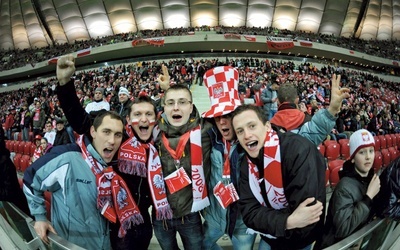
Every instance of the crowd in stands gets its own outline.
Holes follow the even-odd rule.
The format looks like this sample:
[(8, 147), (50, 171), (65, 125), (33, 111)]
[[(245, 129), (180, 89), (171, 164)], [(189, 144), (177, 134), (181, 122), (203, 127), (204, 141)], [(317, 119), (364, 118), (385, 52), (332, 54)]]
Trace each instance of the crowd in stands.
[[(157, 106), (157, 111), (162, 111), (161, 100), (163, 92), (159, 87), (156, 80), (162, 64), (166, 64), (169, 69), (173, 82), (188, 85), (201, 84), (201, 77), (197, 76), (199, 72), (221, 65), (231, 65), (238, 68), (240, 74), (239, 89), (242, 99), (249, 98), (259, 104), (258, 95), (271, 82), (291, 82), (297, 87), (300, 98), (300, 103), (304, 103), (311, 115), (328, 104), (330, 95), (329, 76), (334, 73), (340, 74), (342, 78), (342, 85), (351, 88), (351, 96), (344, 104), (337, 120), (337, 125), (330, 135), (331, 139), (347, 138), (351, 135), (347, 131), (354, 131), (360, 128), (367, 128), (372, 134), (400, 133), (399, 111), (400, 95), (400, 85), (396, 82), (386, 81), (371, 74), (353, 70), (330, 66), (324, 66), (320, 68), (308, 63), (297, 65), (290, 61), (277, 61), (265, 59), (249, 58), (204, 59), (199, 60), (191, 59), (176, 59), (160, 62), (138, 62), (126, 65), (118, 65), (78, 72), (75, 76), (75, 85), (77, 89), (77, 95), (84, 107), (93, 100), (96, 88), (102, 88), (104, 92), (104, 98), (110, 105), (111, 110), (116, 110), (119, 104), (118, 99), (118, 92), (122, 86), (128, 91), (131, 99), (144, 95), (149, 95)], [(55, 77), (44, 81), (37, 81), (32, 88), (0, 93), (0, 119), (10, 138), (12, 132), (23, 132), (23, 140), (29, 140), (27, 132), (32, 131), (34, 136), (44, 134), (46, 122), (50, 122), (54, 130), (61, 121), (65, 122), (67, 132), (69, 127), (62, 110), (59, 106), (55, 89), (57, 83)], [(72, 135), (70, 141), (74, 140)]]
[(366, 40), (355, 38), (337, 37), (333, 35), (320, 34), (301, 31), (292, 31), (285, 29), (281, 30), (273, 27), (260, 28), (254, 27), (226, 27), (222, 26), (214, 27), (196, 27), (180, 28), (157, 30), (141, 30), (137, 32), (122, 33), (114, 35), (94, 38), (84, 41), (76, 41), (70, 44), (55, 44), (42, 48), (36, 48), (8, 50), (1, 49), (0, 54), (1, 61), (0, 65), (0, 71), (8, 70), (25, 66), (30, 64), (34, 67), (36, 63), (44, 61), (56, 57), (88, 48), (129, 41), (141, 38), (173, 36), (181, 36), (195, 33), (197, 31), (205, 31), (214, 32), (218, 34), (230, 33), (268, 36), (289, 37), (295, 39), (304, 40), (336, 46), (388, 59), (400, 60), (400, 53), (396, 53), (400, 47), (400, 42), (396, 40), (389, 41), (387, 40)]

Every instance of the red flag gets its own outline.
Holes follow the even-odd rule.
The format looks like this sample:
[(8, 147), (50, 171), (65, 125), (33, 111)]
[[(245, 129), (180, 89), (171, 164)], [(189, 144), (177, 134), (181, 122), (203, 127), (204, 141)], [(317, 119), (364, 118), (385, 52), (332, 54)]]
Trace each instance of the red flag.
[(244, 35), (244, 37), (247, 41), (256, 42), (256, 37), (253, 35)]
[(81, 57), (86, 56), (90, 54), (91, 54), (91, 47), (89, 47), (89, 48), (78, 51), (77, 52), (77, 57)]
[(301, 46), (310, 47), (314, 46), (312, 45), (314, 44), (310, 41), (301, 40), (300, 43)]
[(355, 52), (351, 50), (349, 52), (350, 54), (354, 54)]
[(239, 34), (228, 33), (224, 34), (225, 39), (226, 38), (230, 38), (241, 39), (241, 35)]
[(53, 64), (57, 64), (58, 58), (59, 57), (55, 57), (48, 60), (48, 65)]

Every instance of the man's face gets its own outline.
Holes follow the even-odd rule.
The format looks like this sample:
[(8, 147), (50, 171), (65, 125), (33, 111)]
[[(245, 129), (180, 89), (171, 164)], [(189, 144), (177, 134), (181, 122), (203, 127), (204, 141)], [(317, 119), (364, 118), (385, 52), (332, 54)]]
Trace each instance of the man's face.
[(102, 92), (98, 91), (95, 91), (94, 96), (94, 100), (99, 101), (103, 99), (103, 95)]
[(241, 145), (252, 158), (256, 158), (261, 148), (263, 148), (266, 134), (270, 129), (269, 123), (263, 124), (256, 114), (253, 110), (247, 110), (235, 116), (232, 121), (233, 127), (237, 137)]
[(64, 124), (62, 123), (57, 123), (56, 126), (57, 130), (60, 131), (64, 128)]
[(119, 101), (120, 103), (124, 103), (129, 99), (128, 95), (124, 94), (119, 94)]
[(183, 125), (187, 123), (191, 114), (193, 110), (193, 106), (189, 91), (188, 90), (180, 89), (178, 90), (172, 90), (168, 91), (165, 97), (165, 101), (164, 112), (167, 118), (168, 122), (172, 125), (177, 127)]
[(46, 132), (50, 132), (52, 129), (52, 125), (50, 124), (46, 124), (45, 127)]
[(214, 120), (216, 124), (219, 131), (225, 140), (230, 141), (234, 139), (235, 135), (235, 134), (232, 127), (231, 118), (230, 114), (229, 114), (222, 116), (218, 117), (214, 117)]
[(155, 126), (156, 116), (153, 105), (144, 101), (143, 103), (132, 104), (131, 111), (129, 118), (127, 120), (128, 124), (131, 124), (136, 136), (140, 138), (141, 140), (146, 141), (151, 137), (154, 126)]
[(118, 150), (120, 146), (122, 140), (123, 134), (123, 123), (119, 120), (113, 119), (109, 116), (105, 116), (100, 126), (95, 130), (93, 126), (91, 127), (90, 132), (93, 139), (92, 143), (95, 149), (103, 159), (107, 163), (111, 162), (115, 154)]

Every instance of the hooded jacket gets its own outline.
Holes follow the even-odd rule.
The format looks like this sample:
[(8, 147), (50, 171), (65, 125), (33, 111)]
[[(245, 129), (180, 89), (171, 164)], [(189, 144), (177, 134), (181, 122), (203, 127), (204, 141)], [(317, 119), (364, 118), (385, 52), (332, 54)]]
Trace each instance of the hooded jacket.
[[(163, 174), (164, 178), (177, 170), (173, 158), (172, 158), (162, 142), (161, 137), (161, 133), (165, 133), (171, 148), (176, 149), (181, 136), (187, 132), (195, 128), (200, 124), (201, 126), (201, 139), (203, 158), (203, 168), (206, 182), (208, 181), (210, 173), (210, 163), (211, 141), (207, 131), (211, 128), (212, 124), (205, 120), (200, 118), (197, 108), (193, 105), (193, 110), (187, 123), (179, 127), (171, 126), (166, 118), (164, 113), (159, 124), (159, 128), (161, 132), (157, 137), (155, 144), (158, 150), (161, 162)], [(178, 218), (190, 214), (193, 202), (192, 185), (189, 185), (174, 193), (172, 195), (167, 188), (167, 199), (173, 211), (174, 218)], [(184, 151), (184, 156), (180, 160), (180, 166), (182, 166), (191, 180), (192, 179), (190, 146), (191, 146), (190, 140), (187, 141)], [(211, 193), (209, 189), (207, 193)]]
[(308, 139), (312, 142), (317, 146), (321, 143), (331, 131), (335, 125), (336, 117), (331, 115), (327, 109), (323, 109), (319, 111), (313, 116), (311, 118), (299, 110), (297, 108), (294, 104), (284, 103), (279, 106), (278, 111), (270, 121), (274, 125), (284, 129), (284, 130), (293, 132), (298, 134)]
[[(208, 194), (210, 201), (210, 206), (205, 208), (202, 214), (207, 223), (211, 225), (212, 228), (219, 228), (220, 232), (226, 233), (231, 236), (234, 234), (241, 234), (245, 235), (247, 228), (242, 219), (242, 217), (238, 208), (238, 202), (233, 203), (225, 209), (220, 205), (213, 193), (213, 189), (219, 181), (223, 181), (222, 177), (224, 164), (224, 144), (222, 141), (222, 136), (215, 125), (209, 132), (209, 134), (212, 139), (211, 162), (211, 169), (210, 178), (207, 184), (208, 190)], [(229, 154), (230, 164), (230, 179), (238, 193), (239, 188), (240, 164), (239, 159), (243, 154), (238, 142), (232, 144)]]
[[(80, 147), (76, 144), (68, 144), (57, 147), (54, 147), (50, 152), (41, 157), (30, 166), (24, 173), (24, 192), (27, 198), (30, 210), (36, 221), (46, 221), (46, 208), (44, 202), (44, 191), (50, 191), (52, 194), (52, 200), (51, 207), (52, 211), (51, 218), (52, 224), (58, 234), (67, 240), (86, 249), (111, 249), (108, 222), (97, 207), (97, 191), (96, 178), (92, 171), (83, 158)], [(103, 162), (100, 156), (86, 139), (85, 141), (88, 150), (97, 161)]]
[(335, 243), (348, 236), (365, 225), (372, 217), (373, 213), (372, 208), (372, 201), (366, 194), (370, 182), (374, 174), (373, 167), (369, 172), (367, 177), (362, 177), (356, 172), (354, 163), (349, 160), (344, 163), (343, 168), (339, 173), (340, 180), (333, 193), (330, 200), (326, 220), (322, 248), (327, 247)]

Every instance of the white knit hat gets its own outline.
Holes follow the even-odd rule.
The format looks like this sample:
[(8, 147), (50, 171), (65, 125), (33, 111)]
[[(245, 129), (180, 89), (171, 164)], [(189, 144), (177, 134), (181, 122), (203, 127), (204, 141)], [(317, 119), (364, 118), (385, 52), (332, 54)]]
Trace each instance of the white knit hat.
[(124, 87), (120, 87), (119, 90), (118, 95), (123, 94), (128, 95), (126, 96), (130, 97), (130, 94), (128, 90)]
[(353, 159), (356, 153), (361, 149), (367, 147), (376, 145), (375, 144), (374, 138), (373, 136), (368, 130), (364, 129), (362, 129), (355, 131), (351, 136), (349, 141), (350, 153), (350, 159)]

